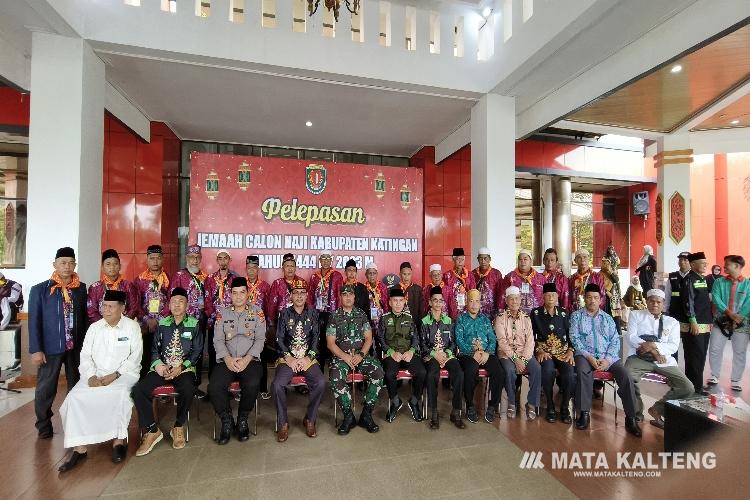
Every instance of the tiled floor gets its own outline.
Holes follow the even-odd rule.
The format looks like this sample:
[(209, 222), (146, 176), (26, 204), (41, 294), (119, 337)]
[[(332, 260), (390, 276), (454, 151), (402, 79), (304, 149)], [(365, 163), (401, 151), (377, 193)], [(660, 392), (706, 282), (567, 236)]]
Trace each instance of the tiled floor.
[[(87, 461), (75, 471), (62, 476), (55, 471), (65, 457), (58, 415), (53, 420), (57, 433), (52, 441), (38, 441), (34, 427), (33, 403), (26, 403), (34, 394), (27, 390), (22, 395), (0, 394), (0, 408), (17, 408), (0, 418), (0, 489), (0, 498), (168, 498), (386, 498), (425, 498), (429, 497), (502, 498), (633, 497), (649, 496), (662, 482), (652, 479), (582, 479), (573, 477), (570, 471), (520, 469), (519, 464), (524, 451), (607, 451), (662, 451), (663, 432), (646, 424), (643, 439), (636, 439), (624, 432), (622, 411), (616, 426), (610, 390), (605, 405), (594, 402), (591, 430), (583, 432), (560, 423), (550, 424), (540, 419), (530, 423), (522, 417), (509, 421), (504, 417), (493, 425), (479, 422), (460, 432), (447, 421), (448, 391), (441, 390), (442, 425), (440, 431), (430, 431), (425, 423), (413, 423), (405, 408), (393, 424), (384, 423), (385, 393), (375, 414), (382, 431), (373, 435), (358, 427), (346, 438), (335, 434), (329, 393), (323, 401), (316, 439), (307, 439), (300, 423), (306, 398), (296, 394), (289, 395), (291, 431), (288, 443), (276, 444), (273, 430), (274, 412), (273, 401), (262, 401), (258, 436), (243, 444), (234, 440), (222, 448), (212, 441), (212, 408), (206, 403), (200, 403), (201, 422), (192, 412), (190, 441), (184, 450), (172, 450), (168, 436), (148, 457), (133, 457), (138, 430), (132, 425), (128, 460), (122, 465), (111, 464), (108, 444), (91, 447)], [(646, 407), (665, 390), (663, 386), (643, 384)], [(731, 485), (730, 476), (717, 470), (711, 474), (712, 483)], [(170, 428), (173, 408), (163, 407), (163, 429)], [(677, 492), (684, 479), (675, 473), (672, 477)], [(726, 355), (724, 372), (728, 373), (731, 357)], [(744, 383), (750, 389), (750, 373), (746, 372)], [(55, 405), (62, 403), (63, 385)], [(734, 463), (725, 456), (718, 464)]]

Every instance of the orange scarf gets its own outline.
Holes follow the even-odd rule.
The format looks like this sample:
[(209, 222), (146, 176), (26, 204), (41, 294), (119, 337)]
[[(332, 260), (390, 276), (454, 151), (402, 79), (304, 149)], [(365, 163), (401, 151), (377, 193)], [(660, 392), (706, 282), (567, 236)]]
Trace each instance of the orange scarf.
[(200, 284), (204, 283), (208, 276), (206, 272), (202, 270), (201, 270), (196, 274), (194, 274), (188, 270), (188, 272), (191, 276), (193, 278), (198, 280)]
[(352, 280), (349, 280), (348, 277), (344, 284), (345, 285), (354, 285), (358, 284), (356, 278)]
[(102, 280), (105, 285), (105, 289), (110, 290), (119, 290), (119, 287), (123, 280), (122, 275), (118, 275), (117, 279), (113, 281), (112, 279), (105, 275), (103, 275)]
[(329, 268), (325, 275), (322, 274), (322, 270), (315, 271), (315, 275), (319, 277), (320, 281), (318, 286), (319, 292), (325, 292), (328, 288), (330, 278), (334, 271), (334, 268)]
[(466, 269), (467, 268), (462, 268), (460, 273), (456, 273), (455, 269), (454, 271), (453, 271), (457, 279), (461, 284), (459, 288), (459, 293), (465, 293), (466, 289), (466, 278), (468, 277), (468, 273)]
[[(214, 278), (215, 281), (218, 287), (218, 292), (220, 301), (224, 301), (225, 284), (226, 278), (222, 278), (220, 272)], [(228, 278), (229, 277), (229, 273), (228, 272), (227, 277)]]
[(263, 282), (257, 276), (254, 283), (250, 283), (250, 279), (248, 278), (248, 302), (252, 304), (256, 304), (256, 300), (258, 292), (259, 285)]
[(138, 276), (138, 278), (147, 281), (152, 282), (157, 281), (159, 289), (168, 288), (170, 282), (167, 274), (163, 271), (155, 277), (150, 270), (147, 269)]
[(380, 307), (380, 293), (378, 287), (378, 285), (377, 281), (375, 285), (371, 285), (369, 281), (365, 281), (365, 285), (369, 293), (371, 293), (374, 298), (375, 305), (379, 307)]
[(400, 282), (399, 285), (404, 293), (406, 293), (407, 289), (413, 284), (411, 283), (410, 283), (407, 285), (405, 287), (403, 282)]
[(517, 267), (516, 271), (517, 275), (523, 280), (530, 284), (531, 284), (533, 280), (537, 273), (533, 268), (531, 268), (529, 274), (525, 277)]
[(68, 291), (72, 289), (76, 288), (80, 286), (80, 280), (78, 275), (74, 272), (72, 275), (70, 283), (64, 284), (58, 273), (56, 271), (52, 273), (51, 279), (54, 283), (50, 290), (50, 296), (55, 292), (55, 289), (60, 288), (62, 292), (65, 302), (71, 302), (71, 298)]
[(583, 275), (579, 272), (576, 273), (575, 283), (575, 287), (578, 292), (579, 290), (579, 295), (582, 295), (591, 274), (591, 268), (589, 268)]

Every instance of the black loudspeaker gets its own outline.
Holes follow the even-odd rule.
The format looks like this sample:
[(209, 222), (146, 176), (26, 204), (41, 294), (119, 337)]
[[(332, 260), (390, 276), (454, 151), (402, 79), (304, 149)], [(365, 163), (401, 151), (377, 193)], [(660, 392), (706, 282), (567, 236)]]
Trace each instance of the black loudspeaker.
[(602, 213), (604, 220), (611, 221), (615, 221), (615, 204), (616, 198), (603, 198), (603, 208)]
[(650, 204), (649, 195), (648, 191), (643, 191), (639, 192), (635, 192), (633, 195), (633, 215), (646, 215), (650, 213)]

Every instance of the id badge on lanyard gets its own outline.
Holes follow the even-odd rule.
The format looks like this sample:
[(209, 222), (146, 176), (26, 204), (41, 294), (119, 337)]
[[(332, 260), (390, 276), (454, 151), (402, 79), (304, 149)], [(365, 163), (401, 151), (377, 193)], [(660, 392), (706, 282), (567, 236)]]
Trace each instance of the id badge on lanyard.
[(319, 311), (323, 311), (325, 307), (325, 302), (323, 296), (319, 295), (316, 298), (316, 309)]
[(531, 293), (530, 285), (528, 282), (524, 282), (521, 287), (521, 293), (526, 294)]
[(458, 293), (457, 296), (457, 304), (458, 308), (462, 309), (465, 307), (466, 303), (466, 294), (464, 293)]
[(74, 326), (74, 315), (72, 310), (71, 310), (65, 319), (66, 325), (67, 330), (72, 330)]
[(198, 298), (198, 307), (201, 311), (202, 310), (205, 308), (204, 298), (201, 294)]
[(160, 309), (160, 300), (157, 298), (150, 298), (148, 304), (148, 312), (152, 314), (158, 313)]
[(374, 320), (375, 320), (378, 318), (380, 309), (377, 307), (374, 306), (370, 307), (370, 318)]

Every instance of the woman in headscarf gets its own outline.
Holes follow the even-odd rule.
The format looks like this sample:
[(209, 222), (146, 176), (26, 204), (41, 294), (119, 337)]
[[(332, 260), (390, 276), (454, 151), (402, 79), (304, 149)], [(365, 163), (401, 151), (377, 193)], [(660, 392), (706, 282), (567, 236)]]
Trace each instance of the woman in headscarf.
[(722, 267), (718, 264), (712, 266), (710, 275), (706, 276), (706, 282), (708, 285), (708, 289), (711, 293), (715, 280), (721, 277), (722, 271)]
[(640, 284), (639, 277), (636, 275), (631, 278), (631, 284), (627, 290), (623, 300), (624, 304), (630, 308), (636, 310), (642, 310), (646, 309), (646, 304), (643, 292), (643, 288)]
[(638, 273), (639, 278), (644, 294), (654, 287), (654, 276), (657, 269), (657, 263), (653, 255), (653, 248), (649, 245), (644, 245), (643, 249), (644, 253), (638, 262), (637, 267), (635, 272)]

